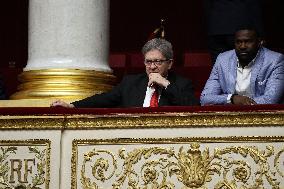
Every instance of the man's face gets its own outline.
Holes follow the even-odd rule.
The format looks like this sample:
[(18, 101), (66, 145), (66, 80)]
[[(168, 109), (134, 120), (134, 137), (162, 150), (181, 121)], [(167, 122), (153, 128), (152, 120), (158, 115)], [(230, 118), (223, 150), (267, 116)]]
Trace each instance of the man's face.
[(159, 73), (161, 76), (166, 77), (168, 73), (168, 70), (172, 68), (171, 67), (173, 62), (172, 60), (167, 60), (162, 54), (159, 50), (154, 49), (146, 53), (144, 59), (145, 57), (144, 64), (145, 62), (146, 72), (148, 76), (151, 73)]
[(260, 39), (257, 36), (256, 32), (252, 30), (240, 30), (236, 32), (235, 37), (235, 50), (240, 63), (245, 64), (247, 64), (251, 62), (255, 57), (257, 53), (261, 43)]

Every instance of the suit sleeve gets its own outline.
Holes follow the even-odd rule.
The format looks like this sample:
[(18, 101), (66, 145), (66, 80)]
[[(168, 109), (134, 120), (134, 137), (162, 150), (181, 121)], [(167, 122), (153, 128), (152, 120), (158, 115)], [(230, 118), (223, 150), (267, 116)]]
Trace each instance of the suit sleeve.
[(190, 80), (184, 80), (178, 84), (176, 83), (171, 83), (167, 88), (163, 90), (163, 95), (167, 98), (169, 103), (174, 106), (184, 106), (199, 105), (199, 103), (196, 99), (194, 95), (193, 85), (192, 84)]
[(119, 106), (121, 102), (121, 91), (124, 86), (124, 82), (125, 78), (124, 78), (121, 83), (114, 87), (113, 88), (111, 91), (99, 94), (94, 95), (78, 101), (72, 102), (73, 105), (77, 108), (111, 108)]
[(283, 55), (277, 60), (277, 64), (276, 62), (275, 65), (271, 74), (267, 80), (265, 87), (265, 91), (263, 95), (254, 98), (254, 99), (257, 104), (275, 104), (280, 103), (282, 97), (284, 97), (284, 57)]
[(201, 105), (218, 105), (227, 104), (227, 98), (229, 94), (224, 94), (220, 84), (220, 79), (219, 75), (221, 71), (220, 66), (221, 63), (219, 59), (220, 59), (220, 55), (219, 55), (214, 66), (212, 70), (209, 78), (206, 83), (204, 88), (201, 94), (200, 101)]

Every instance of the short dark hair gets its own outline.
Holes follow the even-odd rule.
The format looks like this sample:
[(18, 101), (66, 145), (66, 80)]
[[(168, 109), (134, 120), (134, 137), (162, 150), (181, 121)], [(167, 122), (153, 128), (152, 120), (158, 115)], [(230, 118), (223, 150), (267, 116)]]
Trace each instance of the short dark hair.
[(260, 32), (259, 29), (258, 29), (254, 26), (249, 24), (247, 25), (240, 25), (240, 26), (236, 28), (235, 33), (235, 35), (238, 31), (245, 30), (254, 31), (256, 33), (256, 37), (259, 38), (263, 38), (263, 32)]

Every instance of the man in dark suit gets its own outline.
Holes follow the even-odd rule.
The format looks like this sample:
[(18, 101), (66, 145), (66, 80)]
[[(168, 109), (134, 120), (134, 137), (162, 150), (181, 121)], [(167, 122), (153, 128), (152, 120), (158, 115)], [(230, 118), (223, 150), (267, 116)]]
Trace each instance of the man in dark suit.
[(142, 50), (146, 72), (141, 74), (125, 76), (120, 84), (116, 86), (109, 92), (95, 95), (69, 104), (60, 100), (54, 101), (50, 106), (60, 106), (72, 108), (75, 107), (81, 108), (102, 107), (146, 107), (169, 106), (180, 106), (197, 105), (198, 101), (195, 99), (192, 85), (189, 80), (170, 72), (173, 62), (173, 52), (171, 43), (162, 38), (154, 38), (145, 44)]

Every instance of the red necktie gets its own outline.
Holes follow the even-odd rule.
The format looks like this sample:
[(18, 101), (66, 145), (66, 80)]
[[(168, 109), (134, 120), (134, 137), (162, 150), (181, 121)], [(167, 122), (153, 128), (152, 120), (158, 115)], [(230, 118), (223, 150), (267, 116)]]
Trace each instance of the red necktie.
[(150, 107), (158, 107), (158, 91), (159, 90), (155, 89), (153, 94), (152, 95), (150, 102)]

